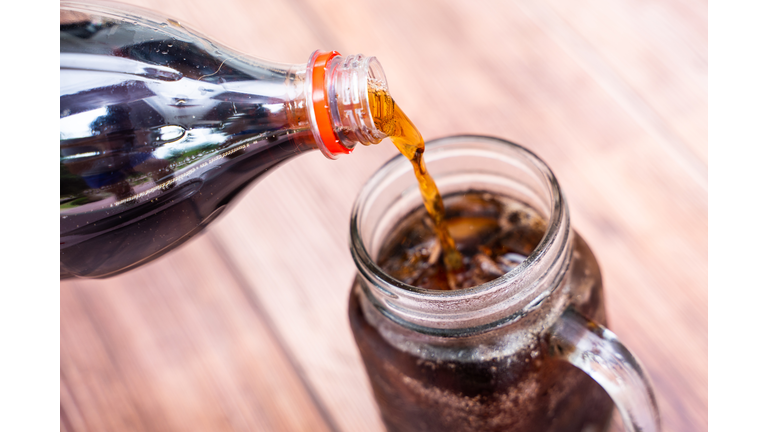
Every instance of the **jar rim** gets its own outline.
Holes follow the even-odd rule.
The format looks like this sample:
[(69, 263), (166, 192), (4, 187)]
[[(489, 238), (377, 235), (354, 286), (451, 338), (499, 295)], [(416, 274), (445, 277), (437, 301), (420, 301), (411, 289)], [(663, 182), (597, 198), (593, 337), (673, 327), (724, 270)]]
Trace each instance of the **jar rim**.
[[(425, 159), (429, 162), (430, 157), (451, 157), (446, 154), (441, 154), (441, 150), (459, 149), (470, 144), (479, 144), (492, 150), (496, 148), (501, 152), (513, 153), (522, 158), (534, 168), (544, 181), (549, 193), (549, 218), (543, 238), (523, 262), (507, 273), (491, 281), (470, 288), (448, 291), (431, 290), (410, 285), (396, 279), (379, 267), (367, 249), (361, 234), (366, 209), (370, 205), (368, 201), (387, 185), (387, 179), (402, 175), (403, 169), (410, 169), (410, 162), (401, 155), (397, 155), (384, 164), (364, 185), (354, 204), (350, 221), (350, 249), (360, 274), (370, 283), (377, 287), (376, 293), (372, 293), (378, 308), (398, 321), (404, 320), (410, 326), (423, 327), (424, 321), (417, 325), (410, 321), (406, 310), (412, 302), (436, 302), (434, 313), (453, 319), (465, 313), (476, 314), (477, 310), (495, 306), (482, 299), (490, 297), (501, 301), (508, 307), (513, 303), (520, 303), (519, 308), (523, 313), (527, 303), (539, 304), (543, 299), (542, 295), (551, 292), (542, 286), (537, 292), (523, 292), (520, 288), (542, 278), (541, 269), (534, 274), (530, 271), (541, 264), (548, 255), (561, 255), (568, 245), (569, 220), (568, 209), (556, 178), (547, 165), (531, 151), (515, 143), (491, 136), (477, 135), (454, 135), (431, 140), (426, 143)], [(500, 320), (492, 320), (481, 325), (485, 328), (490, 324), (498, 325)], [(444, 327), (444, 323), (434, 323), (439, 327)], [(509, 320), (511, 315), (507, 313), (505, 320)], [(455, 309), (461, 305), (464, 311)], [(418, 316), (425, 318), (421, 310)], [(450, 323), (449, 328), (458, 328)], [(431, 319), (426, 318), (427, 325)], [(559, 281), (562, 277), (553, 279)]]

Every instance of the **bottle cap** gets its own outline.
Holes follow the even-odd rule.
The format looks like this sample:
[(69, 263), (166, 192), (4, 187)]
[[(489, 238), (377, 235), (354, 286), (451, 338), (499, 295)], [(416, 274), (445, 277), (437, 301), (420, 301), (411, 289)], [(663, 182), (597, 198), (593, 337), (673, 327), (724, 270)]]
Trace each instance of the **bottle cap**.
[(333, 125), (329, 108), (330, 105), (325, 85), (327, 68), (329, 61), (340, 54), (335, 51), (327, 52), (315, 51), (310, 60), (309, 64), (311, 84), (312, 118), (314, 125), (313, 132), (321, 145), (321, 149), (326, 156), (334, 158), (339, 154), (348, 154), (352, 150), (342, 144), (333, 129)]

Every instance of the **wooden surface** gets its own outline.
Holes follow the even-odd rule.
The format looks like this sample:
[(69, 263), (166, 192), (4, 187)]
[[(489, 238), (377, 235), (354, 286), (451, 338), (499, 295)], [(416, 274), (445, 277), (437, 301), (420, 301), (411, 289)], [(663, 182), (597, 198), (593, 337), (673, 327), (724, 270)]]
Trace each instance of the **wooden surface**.
[[(133, 3), (171, 15), (237, 50), (274, 61), (304, 63), (315, 48), (377, 56), (384, 67), (394, 97), (428, 139), (459, 133), (495, 135), (527, 146), (549, 164), (565, 190), (574, 225), (595, 251), (604, 275), (610, 326), (644, 363), (656, 388), (665, 431), (706, 431), (707, 425), (707, 2), (692, 0), (391, 1), (141, 0)], [(355, 270), (347, 249), (348, 219), (353, 200), (366, 179), (396, 151), (388, 140), (377, 146), (357, 148), (351, 156), (329, 162), (318, 152), (293, 160), (246, 193), (231, 211), (191, 242), (149, 265), (110, 280), (61, 282), (61, 429), (67, 431), (383, 431), (345, 315), (348, 293)]]

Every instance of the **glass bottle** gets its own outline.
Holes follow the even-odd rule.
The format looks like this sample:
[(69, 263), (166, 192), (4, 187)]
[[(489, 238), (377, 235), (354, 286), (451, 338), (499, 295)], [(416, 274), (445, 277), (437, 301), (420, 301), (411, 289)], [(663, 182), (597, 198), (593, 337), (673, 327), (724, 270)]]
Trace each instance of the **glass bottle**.
[(376, 264), (380, 253), (394, 227), (422, 203), (408, 161), (399, 155), (381, 168), (365, 185), (352, 210), (350, 249), (358, 270), (349, 301), (349, 320), (386, 428), (391, 431), (597, 431), (606, 429), (615, 402), (627, 431), (660, 431), (658, 411), (651, 386), (637, 359), (605, 327), (606, 317), (600, 268), (586, 243), (570, 226), (568, 208), (555, 177), (541, 160), (520, 146), (496, 138), (477, 136), (456, 136), (428, 142), (424, 154), (434, 179), (445, 198), (479, 190), (528, 205), (547, 221), (542, 240), (520, 264), (501, 277), (475, 287), (451, 291), (430, 290), (411, 286), (394, 279)]
[(367, 90), (369, 80), (386, 89), (386, 78), (377, 59), (360, 55), (343, 57), (336, 52), (313, 52), (307, 64), (278, 64), (254, 58), (220, 46), (179, 22), (136, 7), (108, 2), (65, 1), (60, 3), (60, 277), (109, 277), (154, 259), (184, 242), (216, 218), (241, 191), (290, 158), (317, 148), (330, 159), (349, 153), (357, 144), (376, 144), (386, 136), (375, 128), (368, 107)]

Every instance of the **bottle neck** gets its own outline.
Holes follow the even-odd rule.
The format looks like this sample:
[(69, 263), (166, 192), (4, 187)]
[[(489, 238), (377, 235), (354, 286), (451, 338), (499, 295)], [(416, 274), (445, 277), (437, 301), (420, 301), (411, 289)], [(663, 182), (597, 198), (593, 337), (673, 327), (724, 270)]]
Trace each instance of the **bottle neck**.
[(334, 159), (340, 155), (350, 153), (358, 143), (365, 145), (376, 144), (387, 136), (378, 130), (375, 126), (368, 102), (368, 86), (387, 89), (387, 82), (382, 68), (376, 57), (366, 57), (361, 54), (344, 57), (336, 52), (326, 52), (314, 51), (307, 65), (305, 81), (305, 96), (311, 130), (319, 148), (327, 158)]
[(454, 291), (434, 291), (411, 286), (395, 280), (376, 264), (378, 251), (395, 225), (421, 203), (409, 162), (398, 155), (378, 171), (364, 187), (353, 208), (351, 219), (351, 251), (360, 275), (358, 279), (365, 296), (382, 315), (402, 326), (425, 334), (454, 337), (485, 332), (557, 303), (557, 288), (563, 285), (571, 258), (572, 235), (567, 207), (556, 180), (545, 164), (533, 154), (516, 144), (490, 137), (472, 136), (457, 136), (428, 142), (425, 157), (437, 184), (444, 196), (470, 191), (481, 191), (501, 195), (526, 204), (538, 212), (547, 222), (546, 232), (540, 243), (520, 265), (508, 273), (490, 282), (471, 288)]

